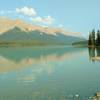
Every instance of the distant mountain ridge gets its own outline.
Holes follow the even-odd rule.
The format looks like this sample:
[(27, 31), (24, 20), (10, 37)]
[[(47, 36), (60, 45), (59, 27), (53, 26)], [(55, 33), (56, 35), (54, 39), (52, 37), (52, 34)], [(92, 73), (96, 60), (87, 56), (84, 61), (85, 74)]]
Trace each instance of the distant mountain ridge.
[(69, 35), (72, 36), (70, 35), (79, 37), (83, 36), (79, 33), (75, 32), (68, 32), (61, 28), (53, 28), (45, 26), (39, 26), (30, 24), (20, 19), (12, 19), (4, 17), (0, 17), (0, 34), (2, 34), (7, 31), (14, 28), (14, 27), (18, 27), (22, 30), (25, 31), (29, 31), (38, 30), (45, 33), (55, 35), (57, 33), (61, 33), (65, 35)]
[(20, 20), (13, 20), (5, 18), (0, 18), (0, 42), (9, 42), (13, 43), (11, 42), (18, 43), (26, 43), (41, 44), (71, 44), (75, 42), (84, 40), (84, 38), (78, 33), (69, 33), (68, 31), (68, 33), (62, 29), (53, 28), (38, 26), (32, 25)]

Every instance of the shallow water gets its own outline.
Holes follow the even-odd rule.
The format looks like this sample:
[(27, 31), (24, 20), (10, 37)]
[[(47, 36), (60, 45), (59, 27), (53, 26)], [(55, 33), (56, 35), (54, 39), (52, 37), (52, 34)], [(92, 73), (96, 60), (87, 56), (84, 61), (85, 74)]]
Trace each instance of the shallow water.
[[(100, 77), (99, 79), (100, 73), (100, 62), (92, 59), (95, 56), (99, 56), (99, 50), (94, 51), (94, 49), (83, 48), (67, 47), (51, 47), (47, 46), (49, 47), (17, 47), (15, 48), (11, 47), (7, 48), (3, 47), (0, 47), (0, 100), (78, 100), (76, 99), (85, 100), (83, 99), (88, 100), (88, 98), (94, 94), (95, 92), (100, 91)], [(78, 99), (76, 96), (77, 94), (80, 95)]]

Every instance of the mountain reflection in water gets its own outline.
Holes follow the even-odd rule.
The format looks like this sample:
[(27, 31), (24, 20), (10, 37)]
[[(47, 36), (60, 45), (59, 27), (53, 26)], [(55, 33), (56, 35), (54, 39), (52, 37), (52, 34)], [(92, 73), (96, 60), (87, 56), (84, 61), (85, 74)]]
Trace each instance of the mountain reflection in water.
[(39, 47), (32, 47), (34, 48), (30, 47), (32, 48), (28, 47), (26, 48), (24, 47), (20, 48), (0, 48), (0, 72), (6, 72), (10, 71), (19, 70), (25, 68), (30, 67), (34, 64), (45, 64), (49, 62), (54, 62), (63, 60), (68, 59), (72, 59), (70, 58), (75, 57), (79, 54), (83, 52), (80, 52), (84, 50), (83, 49), (75, 48), (69, 47), (71, 48), (57, 47), (43, 47), (45, 48)]

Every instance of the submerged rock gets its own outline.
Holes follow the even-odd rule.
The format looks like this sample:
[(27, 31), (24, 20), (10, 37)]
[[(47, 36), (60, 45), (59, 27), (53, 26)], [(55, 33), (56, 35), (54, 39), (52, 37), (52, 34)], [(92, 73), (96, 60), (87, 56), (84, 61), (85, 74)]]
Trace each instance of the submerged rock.
[(97, 92), (92, 98), (92, 100), (100, 100), (100, 92)]
[(92, 57), (93, 61), (94, 60), (100, 61), (100, 57)]

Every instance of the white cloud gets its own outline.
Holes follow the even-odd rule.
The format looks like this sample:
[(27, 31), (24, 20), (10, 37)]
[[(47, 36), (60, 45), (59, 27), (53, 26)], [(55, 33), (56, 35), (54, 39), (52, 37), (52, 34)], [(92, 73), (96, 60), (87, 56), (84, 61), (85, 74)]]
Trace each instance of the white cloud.
[(59, 27), (62, 28), (63, 28), (63, 24), (59, 24)]
[(0, 13), (1, 15), (6, 14), (11, 14), (15, 12), (11, 10), (5, 10), (7, 11), (1, 10)]
[(2, 9), (0, 12), (0, 14), (4, 14), (5, 13)]
[(41, 17), (31, 18), (32, 21), (35, 22), (46, 24), (53, 24), (55, 20), (55, 19), (50, 16), (46, 16), (48, 17), (42, 17), (44, 18)]
[(24, 7), (22, 8), (16, 8), (16, 12), (19, 13), (29, 16), (35, 16), (37, 14), (34, 8), (28, 7)]
[(38, 14), (35, 10), (34, 8), (25, 6), (26, 7), (19, 8), (19, 7), (14, 10), (0, 10), (0, 15), (8, 15), (9, 14), (14, 15), (14, 13), (16, 17), (17, 16), (21, 18), (24, 18), (25, 16), (22, 15), (26, 15), (26, 19), (27, 18), (28, 18), (32, 19), (30, 20), (36, 23), (42, 25), (40, 24), (45, 25), (47, 25), (45, 26), (51, 25), (55, 23), (55, 19), (53, 17), (49, 16), (44, 16), (46, 17), (40, 16), (42, 17), (38, 16)]

